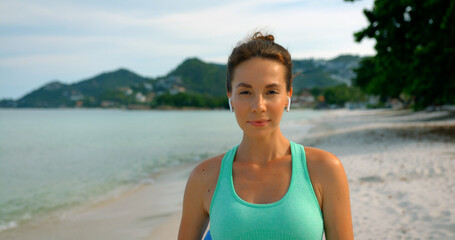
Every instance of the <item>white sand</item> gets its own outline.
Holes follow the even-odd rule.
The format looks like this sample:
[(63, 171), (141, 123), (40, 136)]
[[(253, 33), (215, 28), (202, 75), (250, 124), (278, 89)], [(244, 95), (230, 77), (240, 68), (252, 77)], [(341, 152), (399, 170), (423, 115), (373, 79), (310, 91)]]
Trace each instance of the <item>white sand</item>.
[[(334, 153), (342, 161), (349, 179), (354, 229), (356, 239), (455, 239), (455, 151), (455, 118), (447, 112), (423, 113), (413, 113), (409, 111), (381, 110), (363, 111), (334, 110), (308, 123), (312, 126), (308, 135), (302, 137), (301, 144), (320, 148)], [(184, 186), (189, 173), (196, 163), (173, 167), (157, 177), (156, 181), (126, 192), (117, 198), (94, 204), (90, 204), (62, 213), (53, 216), (23, 224), (15, 228), (0, 232), (0, 239), (176, 239), (179, 225)]]
[(343, 162), (350, 184), (352, 212), (354, 229), (356, 239), (455, 239), (455, 171), (455, 120), (446, 112), (424, 113), (414, 113), (407, 111), (378, 110), (374, 111), (355, 111), (337, 110), (318, 120), (318, 126), (302, 141), (304, 145), (314, 146), (334, 153)]

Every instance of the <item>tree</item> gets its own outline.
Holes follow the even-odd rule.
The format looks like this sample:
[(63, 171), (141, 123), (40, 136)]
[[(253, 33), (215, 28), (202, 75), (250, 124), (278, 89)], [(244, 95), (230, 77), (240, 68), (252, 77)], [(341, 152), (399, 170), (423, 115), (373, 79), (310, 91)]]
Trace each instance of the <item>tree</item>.
[(383, 97), (394, 97), (400, 99), (400, 95), (411, 95), (415, 100), (415, 108), (418, 109), (433, 104), (455, 103), (455, 72), (452, 68), (455, 64), (455, 1), (445, 0), (375, 0), (373, 10), (364, 9), (364, 14), (369, 22), (369, 26), (354, 34), (356, 41), (360, 42), (365, 38), (372, 38), (376, 40), (375, 48), (378, 53), (371, 58), (366, 58), (360, 63), (354, 83), (369, 93), (377, 94)]
[(363, 102), (367, 99), (366, 98), (362, 91), (356, 87), (350, 87), (345, 84), (341, 84), (339, 85), (325, 88), (322, 92), (326, 103), (331, 104), (335, 104), (339, 106), (343, 106), (346, 102)]

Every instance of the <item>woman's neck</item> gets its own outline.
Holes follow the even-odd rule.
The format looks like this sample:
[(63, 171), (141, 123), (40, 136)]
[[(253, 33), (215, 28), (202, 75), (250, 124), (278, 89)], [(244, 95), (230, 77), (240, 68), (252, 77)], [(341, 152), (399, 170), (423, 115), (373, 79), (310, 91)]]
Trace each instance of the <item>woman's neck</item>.
[(285, 156), (291, 154), (290, 148), (290, 144), (289, 140), (285, 138), (279, 130), (273, 134), (263, 137), (258, 138), (256, 137), (251, 137), (244, 134), (242, 141), (238, 147), (235, 161), (241, 161), (256, 162), (260, 164), (265, 163), (271, 160)]

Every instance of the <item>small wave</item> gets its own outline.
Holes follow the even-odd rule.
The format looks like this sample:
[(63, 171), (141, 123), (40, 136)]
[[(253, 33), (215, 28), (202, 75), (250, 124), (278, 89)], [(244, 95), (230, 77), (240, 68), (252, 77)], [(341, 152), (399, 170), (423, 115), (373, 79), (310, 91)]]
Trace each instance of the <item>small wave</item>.
[(139, 184), (152, 184), (156, 181), (152, 178), (150, 177), (148, 178), (146, 178), (139, 181)]
[(0, 232), (2, 232), (2, 231), (17, 227), (17, 223), (14, 221), (10, 221), (9, 223), (2, 225), (0, 225)]

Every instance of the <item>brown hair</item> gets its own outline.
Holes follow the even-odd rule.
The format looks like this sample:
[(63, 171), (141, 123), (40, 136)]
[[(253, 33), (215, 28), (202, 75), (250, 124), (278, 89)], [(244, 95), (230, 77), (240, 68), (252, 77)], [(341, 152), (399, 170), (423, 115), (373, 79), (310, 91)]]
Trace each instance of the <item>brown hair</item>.
[(256, 32), (249, 40), (243, 43), (237, 45), (233, 50), (228, 60), (227, 68), (227, 72), (226, 87), (229, 94), (232, 90), (232, 80), (234, 77), (233, 73), (235, 68), (241, 63), (254, 57), (259, 57), (278, 61), (284, 65), (286, 69), (285, 75), (286, 79), (286, 90), (289, 92), (292, 85), (292, 62), (290, 54), (285, 48), (278, 44), (274, 42), (274, 35), (264, 35), (260, 32)]

